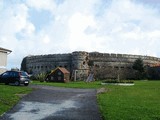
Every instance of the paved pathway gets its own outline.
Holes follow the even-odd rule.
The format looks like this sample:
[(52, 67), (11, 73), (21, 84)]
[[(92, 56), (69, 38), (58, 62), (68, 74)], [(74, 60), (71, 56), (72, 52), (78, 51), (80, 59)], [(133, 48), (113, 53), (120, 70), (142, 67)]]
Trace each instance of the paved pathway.
[(55, 87), (43, 86), (35, 85), (31, 85), (29, 86), (36, 89), (31, 93), (22, 98), (22, 100), (14, 107), (8, 112), (1, 117), (0, 116), (0, 120), (101, 120), (100, 114), (98, 108), (96, 100), (96, 90), (92, 89), (83, 89), (63, 88)]

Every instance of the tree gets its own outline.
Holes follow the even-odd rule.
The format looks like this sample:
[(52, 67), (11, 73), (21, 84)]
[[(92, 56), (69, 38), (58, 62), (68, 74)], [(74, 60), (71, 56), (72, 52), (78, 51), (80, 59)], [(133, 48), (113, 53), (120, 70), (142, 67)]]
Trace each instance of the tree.
[(134, 61), (132, 68), (135, 70), (136, 70), (135, 75), (136, 79), (143, 79), (145, 77), (144, 74), (144, 64), (142, 59), (140, 58), (138, 58), (138, 59)]
[(159, 66), (151, 67), (149, 66), (147, 70), (147, 78), (151, 80), (151, 79), (154, 80), (159, 80), (160, 78), (160, 73), (159, 75), (160, 71), (160, 67)]
[(140, 72), (144, 72), (144, 64), (142, 59), (140, 58), (139, 58), (136, 60), (135, 61), (133, 64), (132, 68)]

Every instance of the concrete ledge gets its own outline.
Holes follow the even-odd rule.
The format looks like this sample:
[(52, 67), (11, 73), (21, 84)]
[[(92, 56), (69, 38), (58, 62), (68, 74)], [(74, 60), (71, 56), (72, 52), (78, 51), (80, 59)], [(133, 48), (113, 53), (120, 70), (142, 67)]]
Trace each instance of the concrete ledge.
[(101, 83), (101, 85), (115, 85), (128, 86), (133, 86), (135, 84), (133, 83)]

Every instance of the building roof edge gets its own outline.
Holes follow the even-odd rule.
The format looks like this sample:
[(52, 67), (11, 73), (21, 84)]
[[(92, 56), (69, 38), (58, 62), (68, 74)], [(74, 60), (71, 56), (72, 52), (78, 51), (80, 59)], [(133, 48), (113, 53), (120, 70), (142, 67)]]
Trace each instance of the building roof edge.
[(13, 52), (11, 50), (0, 47), (0, 51), (9, 53)]

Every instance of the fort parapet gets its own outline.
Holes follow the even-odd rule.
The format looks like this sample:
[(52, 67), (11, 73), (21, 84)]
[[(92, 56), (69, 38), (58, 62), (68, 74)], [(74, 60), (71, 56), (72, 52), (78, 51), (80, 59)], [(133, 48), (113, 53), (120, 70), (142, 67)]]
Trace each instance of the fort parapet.
[(86, 78), (91, 71), (91, 66), (88, 65), (89, 61), (92, 61), (93, 65), (93, 71), (97, 79), (113, 78), (117, 78), (117, 73), (121, 77), (126, 79), (130, 79), (134, 77), (132, 73), (133, 73), (132, 65), (136, 59), (141, 58), (143, 61), (145, 65), (147, 65), (151, 66), (155, 64), (160, 64), (160, 58), (149, 56), (136, 55), (124, 54), (116, 54), (110, 53), (112, 54), (107, 53), (91, 52), (80, 51), (76, 51), (71, 53), (65, 54), (54, 54), (44, 55), (28, 56), (23, 59), (21, 65), (21, 69), (26, 71), (35, 75), (42, 73), (47, 73), (56, 68), (57, 67), (63, 67), (70, 71), (71, 75), (71, 79), (76, 73), (76, 79), (82, 80)]

